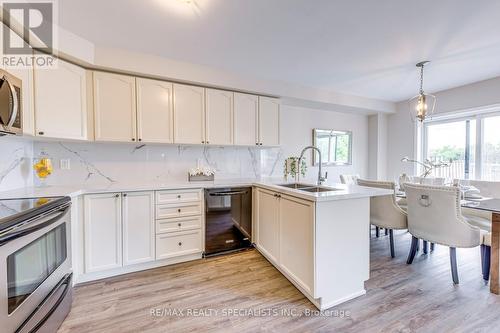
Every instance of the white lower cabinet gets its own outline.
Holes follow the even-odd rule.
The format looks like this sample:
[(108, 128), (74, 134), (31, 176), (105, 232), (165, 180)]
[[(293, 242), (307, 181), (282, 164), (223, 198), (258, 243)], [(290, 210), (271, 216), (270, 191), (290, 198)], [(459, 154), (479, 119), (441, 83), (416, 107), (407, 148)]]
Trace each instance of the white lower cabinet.
[(83, 264), (83, 277), (78, 277), (78, 281), (91, 281), (95, 279), (201, 258), (203, 250), (203, 193), (201, 189), (189, 189), (187, 190), (140, 191), (117, 193), (93, 194), (83, 196), (83, 250), (79, 262)]
[(279, 260), (280, 267), (285, 271), (299, 284), (311, 294), (313, 290), (314, 274), (313, 260), (314, 256), (314, 241), (313, 237), (314, 225), (314, 203), (309, 201), (299, 199), (292, 196), (284, 195), (280, 195), (279, 200)]
[(155, 259), (155, 243), (154, 192), (111, 193), (88, 195), (84, 196), (84, 233), (85, 273), (103, 271), (129, 265), (151, 261)]
[(314, 291), (314, 214), (315, 206), (313, 202), (282, 194), (267, 189), (257, 188), (255, 208), (257, 228), (258, 232), (257, 247), (262, 254), (305, 291), (312, 295)]
[(84, 197), (84, 245), (85, 273), (89, 273), (122, 267), (122, 222), (121, 197), (119, 193), (102, 194), (88, 195)]
[(184, 256), (201, 254), (203, 250), (202, 223), (202, 201), (203, 195), (201, 189), (190, 190), (168, 190), (156, 192), (156, 259), (158, 260)]
[(279, 203), (277, 193), (262, 189), (257, 189), (256, 198), (256, 219), (258, 222), (258, 238), (257, 243), (261, 252), (263, 252), (269, 259), (275, 263), (279, 263), (279, 222), (278, 217)]
[(150, 191), (138, 192), (122, 193), (123, 238), (123, 266), (147, 262), (155, 260), (155, 230), (154, 193)]
[(198, 229), (197, 230), (158, 234), (156, 237), (156, 259), (165, 259), (185, 255), (193, 254), (202, 252), (201, 231), (202, 230)]

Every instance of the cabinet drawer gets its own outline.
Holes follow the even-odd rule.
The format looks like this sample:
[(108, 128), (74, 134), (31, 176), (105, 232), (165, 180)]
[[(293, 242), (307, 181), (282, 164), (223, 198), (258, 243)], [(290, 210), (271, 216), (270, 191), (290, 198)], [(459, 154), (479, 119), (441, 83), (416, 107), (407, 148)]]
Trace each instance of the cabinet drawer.
[(201, 216), (195, 216), (193, 217), (178, 218), (168, 219), (161, 219), (156, 221), (156, 233), (175, 232), (187, 230), (197, 229), (201, 228)]
[(195, 190), (189, 189), (191, 190), (174, 190), (156, 191), (156, 204), (169, 204), (173, 203), (192, 202), (201, 201), (201, 190), (197, 189)]
[(156, 207), (156, 219), (173, 218), (180, 217), (197, 215), (201, 215), (201, 203), (182, 203), (184, 204), (158, 205)]
[(156, 236), (156, 259), (164, 259), (179, 256), (202, 252), (202, 239), (200, 230), (191, 230), (193, 231), (188, 231), (160, 234)]

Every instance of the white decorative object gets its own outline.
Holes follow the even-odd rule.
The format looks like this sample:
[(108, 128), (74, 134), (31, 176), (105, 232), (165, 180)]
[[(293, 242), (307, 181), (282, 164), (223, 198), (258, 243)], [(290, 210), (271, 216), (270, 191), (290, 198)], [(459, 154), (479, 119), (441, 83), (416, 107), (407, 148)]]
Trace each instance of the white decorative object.
[(432, 173), (433, 170), (439, 168), (445, 167), (449, 167), (452, 161), (450, 159), (449, 163), (443, 162), (435, 163), (431, 161), (428, 159), (424, 160), (424, 162), (416, 161), (418, 160), (409, 159), (409, 157), (403, 157), (400, 162), (405, 162), (414, 163), (423, 167), (424, 168), (424, 172), (420, 175), (421, 178), (425, 178)]
[(217, 171), (213, 168), (208, 166), (201, 166), (201, 163), (199, 158), (197, 161), (197, 167), (195, 168), (191, 168), (188, 173), (188, 177), (189, 181), (213, 181), (214, 179), (215, 171)]

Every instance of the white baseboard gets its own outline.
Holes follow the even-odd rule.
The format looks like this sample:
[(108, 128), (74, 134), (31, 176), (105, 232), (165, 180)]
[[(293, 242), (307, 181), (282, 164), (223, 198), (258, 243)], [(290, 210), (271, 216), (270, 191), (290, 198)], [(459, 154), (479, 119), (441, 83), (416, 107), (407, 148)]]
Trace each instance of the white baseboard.
[(104, 271), (100, 272), (95, 272), (83, 274), (78, 276), (74, 278), (74, 285), (91, 282), (102, 279), (125, 274), (151, 269), (174, 264), (195, 260), (202, 258), (202, 252), (199, 253), (191, 254), (183, 256), (154, 261), (127, 266), (122, 267)]

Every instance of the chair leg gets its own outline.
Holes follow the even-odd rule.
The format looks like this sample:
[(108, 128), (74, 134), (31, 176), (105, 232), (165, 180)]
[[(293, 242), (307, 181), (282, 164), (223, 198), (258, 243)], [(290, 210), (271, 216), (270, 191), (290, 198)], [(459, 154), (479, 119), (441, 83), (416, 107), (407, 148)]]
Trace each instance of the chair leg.
[(488, 281), (489, 279), (490, 270), (491, 252), (491, 247), (483, 244), (481, 246), (481, 261), (483, 280)]
[(423, 253), (426, 254), (428, 253), (428, 242), (424, 240), (423, 243)]
[(453, 283), (455, 284), (459, 284), (458, 273), (457, 267), (456, 252), (456, 248), (452, 247), (449, 248), (450, 254), (450, 260), (451, 268)]
[(407, 264), (411, 264), (414, 258), (417, 251), (417, 247), (419, 242), (419, 239), (413, 236), (412, 235), (412, 239), (410, 251), (408, 255), (407, 262)]
[(376, 236), (378, 239), (379, 235), (379, 227), (376, 226), (375, 229)]
[(388, 231), (389, 231), (386, 227), (385, 230), (385, 235), (387, 236), (388, 235)]
[(430, 243), (430, 251), (433, 252), (434, 250), (435, 244), (434, 243)]
[(393, 258), (395, 257), (394, 242), (393, 230), (391, 229), (387, 232), (389, 232), (390, 245), (391, 257)]

